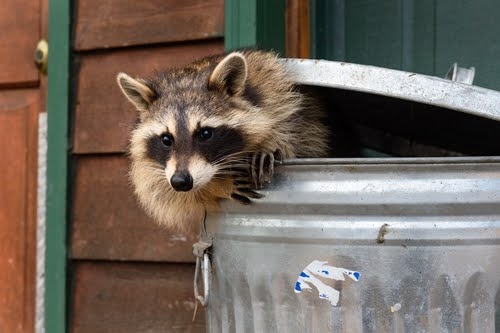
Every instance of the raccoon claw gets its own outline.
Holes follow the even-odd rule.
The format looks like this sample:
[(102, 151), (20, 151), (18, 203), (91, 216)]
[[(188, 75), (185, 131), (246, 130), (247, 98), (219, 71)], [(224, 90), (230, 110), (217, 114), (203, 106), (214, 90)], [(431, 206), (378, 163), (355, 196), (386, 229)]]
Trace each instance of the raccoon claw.
[(247, 185), (240, 184), (240, 186), (236, 188), (233, 194), (237, 194), (236, 195), (245, 197), (253, 199), (259, 199), (264, 197), (264, 195), (257, 192), (256, 192)]
[(255, 191), (252, 187), (251, 180), (247, 177), (242, 176), (234, 178), (234, 184), (235, 188), (232, 194), (231, 193), (231, 198), (243, 204), (247, 205), (251, 203), (251, 199), (259, 199), (265, 196)]
[(236, 193), (232, 193), (234, 194), (231, 194), (231, 198), (235, 200), (240, 202), (242, 204), (247, 205), (251, 204), (251, 200), (247, 197)]
[(234, 193), (236, 194), (248, 197), (249, 198), (255, 199), (259, 199), (264, 197), (264, 195), (254, 191), (250, 189), (239, 189)]
[(277, 150), (273, 153), (256, 153), (252, 156), (251, 173), (251, 180), (252, 178), (254, 188), (258, 189), (262, 188), (264, 183), (270, 183), (271, 180), (274, 173), (274, 165), (276, 161), (281, 162), (282, 155), (280, 150)]
[(271, 158), (272, 154), (264, 153), (257, 153), (252, 156), (251, 177), (253, 181), (253, 187), (260, 190), (265, 182), (269, 182), (272, 176), (273, 172), (273, 164)]
[(282, 164), (282, 162), (283, 158), (282, 153), (280, 149), (277, 149), (273, 154), (274, 159), (275, 163)]
[(243, 204), (247, 205), (251, 203), (251, 199), (259, 199), (265, 196), (249, 188), (245, 187), (244, 188), (240, 188), (236, 189), (236, 191), (232, 193), (231, 198)]

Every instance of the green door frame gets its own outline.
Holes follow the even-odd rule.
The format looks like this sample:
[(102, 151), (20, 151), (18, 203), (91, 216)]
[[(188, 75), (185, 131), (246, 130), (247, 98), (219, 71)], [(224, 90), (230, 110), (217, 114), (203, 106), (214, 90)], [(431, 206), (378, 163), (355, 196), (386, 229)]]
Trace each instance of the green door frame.
[(226, 51), (247, 47), (255, 47), (263, 49), (273, 50), (283, 55), (285, 52), (285, 18), (286, 0), (225, 0), (225, 30), (224, 34)]
[(47, 104), (48, 120), (47, 141), (48, 145), (47, 160), (46, 225), (45, 282), (45, 332), (56, 333), (66, 333), (66, 275), (67, 253), (66, 233), (67, 225), (67, 190), (68, 168), (68, 137), (70, 66), (70, 13), (71, 1), (65, 0), (49, 0), (49, 31), (48, 83)]

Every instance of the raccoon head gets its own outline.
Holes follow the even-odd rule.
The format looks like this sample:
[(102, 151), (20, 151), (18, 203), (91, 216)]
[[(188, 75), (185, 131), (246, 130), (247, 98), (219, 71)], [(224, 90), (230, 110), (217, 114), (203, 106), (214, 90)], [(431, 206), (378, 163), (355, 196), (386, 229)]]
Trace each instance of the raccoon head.
[[(131, 155), (134, 162), (144, 161), (145, 170), (154, 165), (156, 175), (160, 169), (164, 178), (156, 181), (167, 181), (171, 188), (178, 192), (187, 192), (200, 190), (211, 181), (231, 174), (231, 167), (237, 162), (245, 148), (246, 142), (241, 123), (236, 115), (238, 107), (231, 100), (244, 94), (247, 77), (247, 65), (244, 55), (234, 52), (222, 59), (215, 67), (201, 65), (190, 70), (180, 70), (167, 72), (151, 80), (134, 79), (123, 73), (118, 74), (117, 81), (123, 93), (140, 112), (140, 121), (132, 135), (131, 144)], [(136, 186), (144, 186), (134, 181)]]

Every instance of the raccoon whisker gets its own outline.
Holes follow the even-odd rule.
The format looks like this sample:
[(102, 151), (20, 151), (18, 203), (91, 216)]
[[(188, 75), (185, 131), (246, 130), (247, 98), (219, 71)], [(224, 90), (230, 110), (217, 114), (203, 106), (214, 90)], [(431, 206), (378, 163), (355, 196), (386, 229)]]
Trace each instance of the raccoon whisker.
[(213, 180), (218, 181), (226, 181), (230, 179), (231, 178), (225, 177), (214, 177)]
[(211, 163), (214, 165), (219, 165), (232, 164), (236, 162), (242, 163), (247, 162), (249, 162), (245, 159), (240, 159), (242, 158), (236, 159), (238, 158), (233, 158), (231, 159), (219, 161), (216, 163)]
[(212, 175), (212, 179), (215, 180), (224, 180), (228, 178), (226, 177), (218, 176), (216, 173), (213, 177)]
[(146, 169), (153, 171), (159, 171), (163, 172), (164, 170), (163, 168), (159, 168), (155, 166), (145, 166)]
[(219, 158), (220, 157), (228, 157), (232, 156), (246, 154), (250, 152), (248, 151), (238, 151), (230, 154), (226, 154), (226, 153), (228, 150), (227, 148), (226, 150), (219, 152), (220, 153), (216, 156)]
[(236, 161), (249, 162), (251, 159), (249, 155), (233, 155), (229, 156), (226, 156), (222, 158), (218, 159), (211, 163), (219, 163), (232, 162)]
[(223, 156), (217, 155), (219, 156), (216, 156), (215, 160), (212, 161), (213, 164), (217, 164), (221, 162), (225, 162), (224, 161), (232, 159), (235, 156), (233, 155), (226, 155), (228, 156), (221, 155)]
[(148, 173), (152, 174), (152, 175), (164, 177), (166, 176), (164, 172), (163, 171), (153, 170), (146, 169)]
[(229, 164), (227, 165), (217, 165), (217, 168), (221, 170), (227, 169), (231, 170), (232, 169), (239, 168), (248, 169), (249, 165), (247, 164)]
[(225, 152), (221, 152), (216, 158), (216, 160), (212, 163), (217, 163), (218, 161), (225, 160), (229, 159), (233, 157), (237, 157), (241, 158), (248, 159), (249, 155), (253, 154), (254, 152), (249, 150), (247, 151), (241, 151), (233, 153), (228, 155), (224, 155)]
[(212, 164), (227, 163), (233, 162), (236, 161), (248, 161), (248, 158), (245, 156), (239, 156), (236, 155), (232, 156), (227, 156), (217, 159), (212, 162)]
[[(218, 175), (237, 175), (241, 176), (242, 174), (243, 173), (236, 171), (224, 170), (220, 170), (215, 174)], [(221, 171), (223, 172), (220, 172)]]
[(233, 158), (235, 159), (221, 161), (217, 163), (213, 163), (213, 165), (228, 165), (236, 163), (248, 163), (248, 161), (244, 159), (239, 159)]
[(237, 165), (240, 167), (249, 165), (247, 161), (243, 160), (235, 160), (237, 159), (229, 161), (224, 161), (216, 164), (212, 164), (213, 166), (220, 167), (236, 167)]
[[(248, 167), (249, 165), (253, 165), (254, 162), (252, 157), (255, 153), (255, 151), (240, 151), (242, 152), (238, 152), (225, 156), (224, 156), (212, 162), (212, 164), (216, 165), (216, 166), (224, 164), (230, 164), (231, 166), (235, 166), (235, 162), (240, 162), (245, 163), (244, 167)], [(241, 168), (244, 165), (240, 165)]]
[(164, 169), (161, 169), (156, 167), (146, 166), (144, 169), (151, 173), (161, 175), (165, 175), (165, 173)]

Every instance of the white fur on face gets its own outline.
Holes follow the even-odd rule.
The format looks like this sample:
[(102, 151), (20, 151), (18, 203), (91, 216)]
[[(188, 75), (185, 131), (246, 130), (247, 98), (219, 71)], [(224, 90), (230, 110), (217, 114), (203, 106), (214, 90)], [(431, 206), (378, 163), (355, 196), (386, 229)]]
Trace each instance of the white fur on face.
[[(197, 190), (200, 189), (211, 181), (213, 177), (217, 172), (217, 168), (212, 165), (206, 161), (199, 155), (194, 155), (190, 160), (188, 167), (188, 171), (193, 179), (193, 190)], [(176, 171), (177, 166), (177, 162), (175, 156), (172, 156), (168, 161), (166, 165), (165, 172), (165, 176), (170, 184), (171, 178)]]
[(215, 167), (200, 156), (196, 155), (191, 158), (188, 169), (193, 179), (193, 189), (197, 190), (201, 188), (211, 181), (218, 169)]
[(146, 139), (153, 136), (159, 136), (167, 132), (174, 136), (176, 135), (175, 130), (175, 123), (167, 118), (160, 122), (156, 121), (150, 121), (146, 122), (140, 126), (140, 130), (143, 134)]
[(170, 180), (174, 173), (175, 173), (177, 166), (177, 162), (175, 156), (172, 156), (167, 162), (165, 169), (165, 175), (170, 185)]

